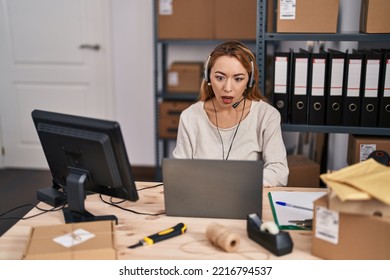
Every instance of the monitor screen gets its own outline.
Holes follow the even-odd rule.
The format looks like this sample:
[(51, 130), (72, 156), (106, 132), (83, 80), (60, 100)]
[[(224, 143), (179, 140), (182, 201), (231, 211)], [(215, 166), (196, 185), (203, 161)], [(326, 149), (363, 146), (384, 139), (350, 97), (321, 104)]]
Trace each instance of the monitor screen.
[(52, 177), (54, 186), (61, 188), (66, 198), (67, 206), (63, 209), (66, 223), (99, 220), (116, 219), (114, 215), (102, 216), (94, 216), (85, 209), (84, 201), (87, 192), (97, 193), (132, 201), (138, 201), (138, 195), (120, 128), (118, 122), (64, 114), (39, 110), (33, 110), (32, 116)]

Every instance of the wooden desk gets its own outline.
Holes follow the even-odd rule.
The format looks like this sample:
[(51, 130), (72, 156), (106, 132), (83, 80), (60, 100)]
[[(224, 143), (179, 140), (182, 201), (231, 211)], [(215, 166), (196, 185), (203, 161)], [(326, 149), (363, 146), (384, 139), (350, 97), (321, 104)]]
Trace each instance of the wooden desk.
[[(311, 255), (311, 231), (290, 231), (294, 244), (293, 252), (281, 257), (277, 257), (247, 237), (246, 220), (215, 219), (180, 217), (169, 217), (165, 215), (155, 216), (148, 216), (131, 213), (106, 204), (101, 201), (98, 195), (89, 195), (86, 201), (86, 209), (95, 215), (115, 214), (118, 218), (118, 223), (116, 227), (118, 259), (125, 259), (238, 259), (317, 259)], [(30, 219), (20, 221), (0, 238), (0, 259), (21, 259), (28, 240), (28, 234), (32, 226), (64, 224), (64, 219), (61, 211), (47, 213)], [(211, 245), (205, 234), (207, 227), (211, 222), (216, 222), (227, 228), (231, 232), (237, 233), (241, 239), (237, 252), (228, 253)], [(140, 212), (157, 213), (164, 212), (163, 185), (155, 188), (139, 191), (140, 199), (136, 202), (127, 201), (121, 204), (122, 207)], [(134, 244), (144, 237), (175, 225), (180, 222), (187, 224), (187, 232), (181, 236), (166, 240), (151, 246), (139, 247), (135, 249), (128, 249), (127, 246)], [(267, 196), (268, 190), (281, 190), (303, 191), (314, 190), (318, 192), (318, 188), (265, 188), (263, 198), (263, 221), (273, 220), (272, 214)], [(138, 190), (157, 183), (136, 182)], [(41, 212), (34, 208), (25, 216), (30, 216)], [(49, 209), (48, 205), (40, 202), (39, 207)], [(103, 199), (109, 200), (108, 196)]]

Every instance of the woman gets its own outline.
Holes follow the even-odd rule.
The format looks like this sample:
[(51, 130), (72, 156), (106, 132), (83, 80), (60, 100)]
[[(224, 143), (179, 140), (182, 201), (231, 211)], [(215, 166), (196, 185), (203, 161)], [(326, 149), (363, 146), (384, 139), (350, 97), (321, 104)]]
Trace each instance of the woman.
[(257, 160), (262, 159), (264, 163), (264, 186), (283, 186), (287, 185), (288, 171), (286, 151), (282, 137), (280, 125), (280, 115), (278, 111), (266, 102), (258, 87), (258, 70), (254, 56), (250, 50), (239, 41), (228, 41), (217, 46), (211, 53), (205, 64), (204, 77), (198, 101), (181, 113), (176, 146), (173, 152), (174, 158), (207, 159), (242, 160)]

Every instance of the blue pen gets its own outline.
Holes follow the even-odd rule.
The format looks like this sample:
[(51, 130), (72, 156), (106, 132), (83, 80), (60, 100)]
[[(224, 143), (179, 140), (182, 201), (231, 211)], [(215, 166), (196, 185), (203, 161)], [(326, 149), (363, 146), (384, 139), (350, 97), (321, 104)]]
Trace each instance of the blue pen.
[(311, 211), (313, 211), (313, 209), (305, 207), (295, 205), (280, 201), (276, 201), (276, 204), (283, 206), (291, 207), (295, 208), (300, 209)]

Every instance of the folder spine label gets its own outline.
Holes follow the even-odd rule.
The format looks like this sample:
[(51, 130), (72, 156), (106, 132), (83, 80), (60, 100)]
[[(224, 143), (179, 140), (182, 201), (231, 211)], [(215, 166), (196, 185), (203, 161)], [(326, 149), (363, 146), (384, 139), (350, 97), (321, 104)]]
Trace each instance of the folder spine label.
[(348, 78), (347, 95), (347, 96), (352, 97), (359, 97), (360, 95), (360, 84), (361, 68), (361, 64), (362, 64), (360, 59), (351, 59), (349, 62)]
[(385, 80), (383, 96), (386, 97), (390, 97), (390, 59), (387, 59), (386, 64), (387, 65), (386, 67)]
[(380, 60), (378, 59), (369, 59), (368, 61), (367, 59), (366, 70), (365, 82), (364, 95), (365, 97), (369, 97), (374, 98), (378, 97), (378, 85), (380, 70)]
[(288, 64), (288, 58), (286, 57), (275, 57), (275, 75), (274, 88), (274, 92), (287, 94), (287, 78), (288, 72), (287, 74)]
[(332, 96), (342, 96), (343, 81), (344, 63), (344, 59), (335, 58), (331, 60), (332, 62), (331, 82), (330, 93), (328, 93)]
[(294, 94), (297, 95), (306, 95), (307, 93), (307, 76), (308, 62), (308, 58), (296, 58), (295, 63), (295, 75)]
[(324, 86), (325, 74), (326, 58), (322, 59), (316, 58), (318, 59), (313, 59), (312, 80), (312, 88), (311, 95), (314, 96), (323, 96), (324, 94)]

